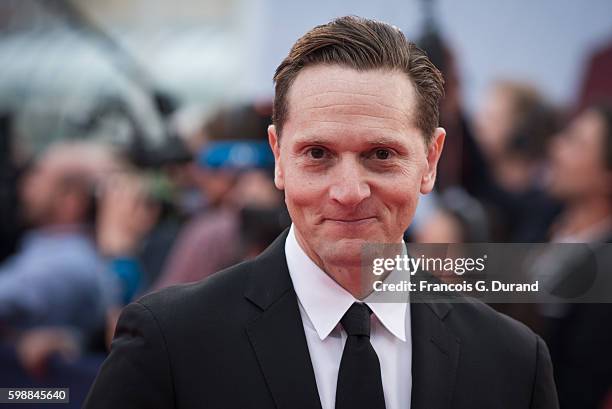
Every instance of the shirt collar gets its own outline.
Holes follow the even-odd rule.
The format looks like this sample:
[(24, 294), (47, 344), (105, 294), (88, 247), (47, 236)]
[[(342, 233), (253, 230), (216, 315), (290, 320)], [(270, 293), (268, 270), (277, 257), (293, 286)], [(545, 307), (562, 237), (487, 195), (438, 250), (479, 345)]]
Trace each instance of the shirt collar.
[[(298, 299), (321, 340), (325, 339), (338, 324), (343, 316), (354, 302), (360, 302), (354, 296), (337, 283), (311, 260), (298, 243), (296, 238), (293, 224), (292, 224), (285, 243), (285, 252), (289, 271)], [(406, 315), (409, 307), (409, 303), (397, 303), (383, 302), (380, 298), (383, 294), (379, 292), (373, 292), (363, 300), (372, 310), (378, 319), (388, 331), (401, 340), (406, 342)], [(390, 273), (389, 279), (394, 274)]]

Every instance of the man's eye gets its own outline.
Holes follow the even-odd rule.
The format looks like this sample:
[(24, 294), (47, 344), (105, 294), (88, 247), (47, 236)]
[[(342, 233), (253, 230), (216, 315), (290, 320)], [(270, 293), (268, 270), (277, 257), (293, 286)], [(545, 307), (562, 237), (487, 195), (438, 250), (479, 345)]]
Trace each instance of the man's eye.
[(391, 155), (391, 152), (387, 149), (377, 149), (374, 151), (374, 155), (376, 159), (383, 160), (389, 159)]
[(315, 148), (317, 147), (309, 149), (308, 153), (311, 158), (316, 159), (322, 159), (325, 155), (325, 150), (322, 148)]

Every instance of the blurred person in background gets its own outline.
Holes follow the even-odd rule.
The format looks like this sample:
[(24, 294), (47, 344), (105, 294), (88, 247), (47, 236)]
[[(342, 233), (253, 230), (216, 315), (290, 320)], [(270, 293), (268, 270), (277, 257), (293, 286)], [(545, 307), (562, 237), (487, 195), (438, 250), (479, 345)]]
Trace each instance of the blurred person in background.
[[(576, 117), (554, 140), (551, 146), (551, 171), (548, 189), (551, 194), (563, 202), (563, 210), (554, 222), (551, 231), (551, 241), (558, 243), (612, 243), (612, 104), (590, 105)], [(536, 305), (541, 319), (540, 331), (550, 347), (561, 408), (600, 409), (606, 396), (612, 397), (612, 328), (609, 321), (612, 316), (612, 304), (578, 303)], [(585, 255), (559, 263), (550, 275), (558, 292), (573, 294), (592, 285), (596, 274), (610, 274), (609, 265), (605, 265), (608, 271), (599, 271), (592, 263), (593, 258)], [(573, 248), (560, 248), (559, 252), (566, 253)], [(594, 253), (605, 251), (604, 247)]]
[(611, 241), (612, 232), (612, 105), (604, 103), (586, 108), (563, 132), (556, 137), (551, 147), (551, 173), (548, 191), (564, 203), (563, 210), (553, 225), (551, 240), (557, 242), (578, 242)]
[(20, 250), (0, 266), (0, 331), (5, 339), (15, 341), (22, 364), (33, 373), (40, 372), (49, 356), (56, 352), (74, 357), (88, 344), (92, 335), (104, 328), (106, 310), (116, 303), (116, 285), (96, 247), (92, 228), (95, 205), (94, 189), (97, 179), (103, 174), (117, 168), (118, 164), (111, 152), (91, 144), (72, 142), (53, 145), (37, 159), (25, 174), (19, 185), (22, 213), (28, 227)]
[(106, 310), (106, 326), (104, 332), (105, 347), (109, 348), (117, 319), (122, 307), (150, 288), (155, 271), (162, 268), (154, 264), (164, 260), (175, 237), (173, 219), (164, 215), (164, 204), (156, 192), (153, 179), (142, 174), (131, 171), (125, 171), (108, 177), (100, 187), (98, 197), (98, 208), (96, 220), (96, 237), (98, 248), (119, 287), (116, 303)]
[(487, 169), (480, 177), (474, 195), (484, 202), (491, 215), (493, 238), (497, 241), (524, 242), (540, 242), (545, 241), (550, 224), (558, 211), (558, 204), (549, 197), (543, 186), (546, 150), (549, 139), (557, 131), (557, 116), (555, 111), (531, 86), (516, 82), (502, 81), (494, 84), (483, 101), (482, 107), (476, 116), (476, 138), (486, 159)]
[[(228, 109), (221, 109), (204, 126), (205, 142), (200, 149), (192, 168), (192, 178), (203, 193), (207, 206), (185, 226), (172, 249), (162, 275), (153, 288), (157, 289), (176, 284), (197, 281), (238, 261), (257, 253), (257, 248), (265, 248), (284, 226), (278, 217), (272, 217), (275, 234), (262, 237), (264, 242), (253, 241), (254, 235), (246, 232), (241, 227), (245, 218), (253, 222), (254, 209), (268, 210), (282, 215), (282, 195), (275, 189), (271, 174), (273, 157), (268, 145), (266, 131), (270, 116), (254, 105), (241, 105)], [(243, 212), (247, 207), (252, 210)]]
[(171, 180), (162, 170), (157, 171), (140, 170), (125, 172), (112, 177), (100, 188), (96, 229), (98, 246), (122, 284), (121, 305), (127, 304), (137, 296), (147, 291), (159, 276), (166, 259), (181, 227), (182, 219), (177, 213), (173, 202), (175, 190)]

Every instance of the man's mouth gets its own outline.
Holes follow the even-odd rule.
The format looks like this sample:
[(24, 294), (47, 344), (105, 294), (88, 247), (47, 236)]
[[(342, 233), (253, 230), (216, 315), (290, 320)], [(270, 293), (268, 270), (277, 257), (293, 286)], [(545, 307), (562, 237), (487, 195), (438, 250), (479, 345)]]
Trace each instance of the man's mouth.
[(335, 223), (347, 225), (347, 226), (352, 225), (358, 225), (370, 223), (376, 221), (377, 218), (375, 216), (371, 216), (369, 217), (363, 217), (355, 218), (351, 217), (351, 218), (346, 217), (338, 218), (326, 218), (325, 221), (327, 221)]

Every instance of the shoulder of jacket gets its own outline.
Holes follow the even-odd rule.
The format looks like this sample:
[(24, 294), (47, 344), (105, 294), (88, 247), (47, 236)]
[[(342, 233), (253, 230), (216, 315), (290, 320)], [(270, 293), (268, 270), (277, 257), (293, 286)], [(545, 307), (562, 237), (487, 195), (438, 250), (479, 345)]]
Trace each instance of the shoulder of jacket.
[(537, 346), (538, 335), (526, 325), (511, 317), (494, 309), (490, 306), (478, 300), (472, 299), (467, 299), (463, 302), (455, 302), (449, 317), (449, 321), (455, 330), (462, 334), (463, 338), (470, 337), (486, 338), (488, 344), (497, 344), (501, 346), (511, 346), (515, 350), (521, 349), (530, 354)]
[(246, 261), (217, 272), (202, 280), (193, 283), (174, 285), (145, 295), (136, 301), (147, 308), (155, 315), (166, 313), (178, 314), (187, 313), (194, 309), (205, 311), (209, 309), (218, 310), (242, 297), (244, 292), (249, 272), (254, 268), (252, 261)]

